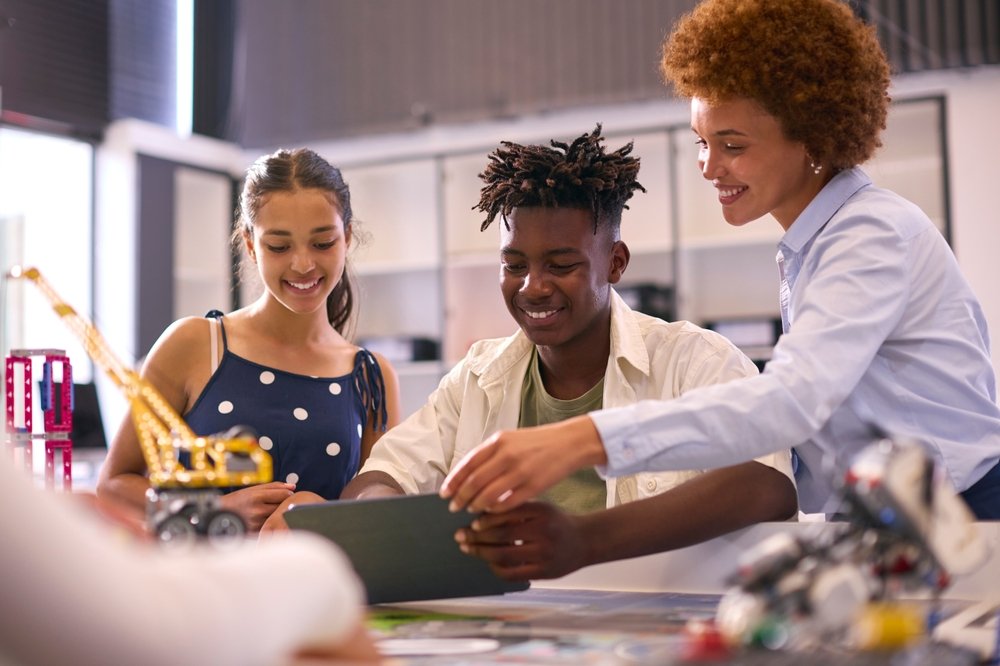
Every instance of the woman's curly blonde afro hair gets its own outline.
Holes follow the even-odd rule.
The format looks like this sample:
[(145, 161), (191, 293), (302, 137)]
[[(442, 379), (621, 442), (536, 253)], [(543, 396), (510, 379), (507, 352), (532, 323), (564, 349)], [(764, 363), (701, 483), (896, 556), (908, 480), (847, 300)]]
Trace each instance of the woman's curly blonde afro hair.
[(842, 0), (706, 0), (679, 20), (663, 45), (661, 69), (666, 81), (681, 97), (697, 97), (712, 105), (733, 98), (750, 98), (778, 120), (787, 138), (804, 144), (812, 160), (836, 172), (866, 162), (881, 144), (880, 135), (885, 126), (889, 102), (890, 68), (873, 28), (862, 22)]

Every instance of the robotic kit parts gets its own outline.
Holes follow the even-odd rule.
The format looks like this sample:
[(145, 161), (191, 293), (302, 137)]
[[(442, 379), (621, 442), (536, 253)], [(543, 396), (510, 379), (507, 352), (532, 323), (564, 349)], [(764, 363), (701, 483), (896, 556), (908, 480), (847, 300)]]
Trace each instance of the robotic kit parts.
[(975, 527), (972, 514), (924, 448), (916, 441), (885, 437), (863, 449), (847, 469), (841, 491), (848, 521), (821, 525), (807, 535), (776, 534), (745, 553), (732, 580), (735, 586), (722, 597), (715, 616), (719, 631), (731, 645), (759, 645), (770, 648), (810, 649), (832, 641), (845, 641), (860, 649), (892, 649), (925, 636), (935, 612), (919, 614), (918, 606), (900, 599), (904, 592), (923, 592), (935, 599), (950, 583), (953, 575), (971, 572), (987, 559), (987, 546)]
[(223, 488), (266, 483), (272, 480), (273, 467), (270, 455), (260, 447), (255, 436), (246, 429), (235, 429), (225, 434), (205, 437), (196, 435), (156, 388), (115, 356), (99, 331), (88, 321), (62, 300), (37, 269), (14, 266), (6, 273), (9, 279), (28, 279), (44, 294), (55, 312), (77, 337), (93, 360), (125, 395), (129, 402), (132, 419), (148, 471), (151, 488), (147, 493), (147, 527), (160, 541), (175, 544), (188, 542), (198, 535), (216, 543), (245, 533), (246, 525), (238, 514), (221, 510), (218, 498)]

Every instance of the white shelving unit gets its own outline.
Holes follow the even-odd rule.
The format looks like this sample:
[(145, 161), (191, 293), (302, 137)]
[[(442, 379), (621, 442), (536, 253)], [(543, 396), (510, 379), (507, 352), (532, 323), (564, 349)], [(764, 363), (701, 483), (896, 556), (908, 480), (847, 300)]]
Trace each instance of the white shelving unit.
[(232, 180), (227, 175), (189, 168), (178, 168), (175, 174), (174, 251), (174, 290), (173, 317), (202, 316), (211, 309), (226, 308), (231, 301), (229, 279), (231, 271), (230, 262), (230, 235), (227, 228), (216, 221), (232, 216)]
[[(484, 135), (479, 146), (467, 137), (455, 150), (432, 150), (423, 155), (388, 149), (380, 156), (368, 156), (367, 163), (342, 168), (351, 189), (354, 212), (370, 242), (355, 248), (353, 258), (361, 289), (358, 336), (419, 336), (440, 340), (440, 362), (398, 363), (406, 414), (420, 406), (444, 372), (462, 357), (474, 340), (509, 335), (515, 328), (499, 293), (499, 219), (485, 232), (479, 232), (483, 215), (471, 209), (479, 201), (480, 174), (498, 140), (509, 136), (522, 143), (547, 142), (553, 135), (532, 135), (521, 127), (515, 131)], [(651, 284), (674, 288), (678, 317), (702, 323), (707, 321), (774, 318), (778, 316), (775, 251), (783, 230), (769, 217), (737, 229), (726, 224), (714, 192), (696, 168), (696, 146), (684, 109), (655, 127), (648, 123), (605, 125), (606, 146), (611, 150), (634, 140), (634, 154), (642, 159), (639, 180), (649, 191), (635, 194), (623, 216), (622, 235), (633, 257), (622, 285)], [(920, 205), (945, 232), (947, 216), (941, 113), (942, 99), (935, 97), (894, 104), (878, 159), (864, 166), (878, 184), (895, 190)], [(571, 139), (589, 128), (567, 130), (561, 140)], [(336, 150), (324, 151), (337, 164)]]

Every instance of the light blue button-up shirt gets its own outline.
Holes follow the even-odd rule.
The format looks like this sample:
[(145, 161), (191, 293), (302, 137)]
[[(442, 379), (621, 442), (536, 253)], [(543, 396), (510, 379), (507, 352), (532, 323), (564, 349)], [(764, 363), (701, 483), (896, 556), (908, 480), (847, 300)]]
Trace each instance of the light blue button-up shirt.
[(760, 376), (695, 390), (671, 401), (643, 401), (632, 406), (592, 413), (610, 461), (602, 473), (613, 476), (637, 471), (716, 467), (747, 461), (766, 452), (794, 446), (801, 464), (797, 474), (800, 504), (804, 511), (832, 513), (839, 508), (835, 490), (850, 458), (873, 440), (873, 429), (924, 441), (959, 491), (968, 488), (1000, 460), (1000, 413), (984, 315), (944, 239), (920, 208), (889, 191), (874, 187), (862, 169), (855, 168), (836, 175), (791, 225), (779, 244), (778, 262), (781, 279), (781, 313), (785, 329), (764, 372)]

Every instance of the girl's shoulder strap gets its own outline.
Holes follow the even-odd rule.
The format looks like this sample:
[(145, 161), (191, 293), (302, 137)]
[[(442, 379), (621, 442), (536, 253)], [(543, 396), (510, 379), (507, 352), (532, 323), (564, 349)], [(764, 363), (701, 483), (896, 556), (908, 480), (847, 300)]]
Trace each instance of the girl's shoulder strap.
[(367, 410), (372, 412), (374, 416), (374, 427), (378, 430), (385, 431), (388, 423), (384, 378), (377, 360), (372, 353), (361, 347), (355, 356), (354, 373), (354, 382), (358, 389), (361, 399)]
[(220, 355), (218, 345), (219, 332), (221, 332), (224, 353), (228, 346), (225, 330), (222, 319), (224, 315), (221, 311), (212, 309), (204, 316), (209, 320), (210, 334), (210, 375), (215, 373), (220, 363)]

